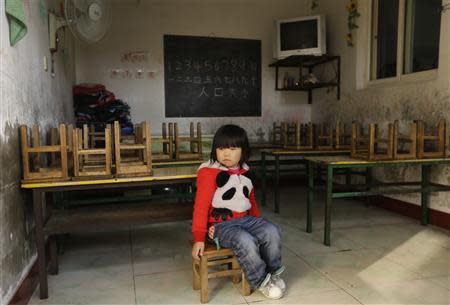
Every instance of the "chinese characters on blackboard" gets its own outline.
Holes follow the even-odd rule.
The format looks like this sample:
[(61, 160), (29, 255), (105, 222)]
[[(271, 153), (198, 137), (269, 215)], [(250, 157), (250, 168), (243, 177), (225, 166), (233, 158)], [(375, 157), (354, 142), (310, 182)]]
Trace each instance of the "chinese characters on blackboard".
[(261, 68), (260, 41), (255, 40), (165, 35), (164, 40), (165, 83), (166, 117), (197, 117), (232, 116), (259, 116), (261, 112)]

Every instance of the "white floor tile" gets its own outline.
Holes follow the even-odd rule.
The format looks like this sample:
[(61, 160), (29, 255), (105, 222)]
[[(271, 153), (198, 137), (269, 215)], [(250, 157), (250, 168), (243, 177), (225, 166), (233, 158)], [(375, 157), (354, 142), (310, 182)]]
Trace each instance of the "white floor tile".
[(386, 304), (423, 305), (427, 304), (440, 305), (446, 305), (450, 303), (450, 291), (428, 280), (420, 279), (409, 281), (385, 284), (371, 285), (367, 285), (363, 287), (354, 287), (347, 290), (354, 297), (364, 304)]
[[(184, 271), (171, 272), (149, 275), (135, 276), (136, 288), (136, 298), (137, 304), (196, 304), (200, 303), (200, 291), (193, 290), (192, 283), (192, 270), (182, 270)], [(209, 304), (246, 304), (245, 300), (238, 290), (233, 284), (230, 278), (221, 278), (219, 279), (211, 279), (209, 282)]]

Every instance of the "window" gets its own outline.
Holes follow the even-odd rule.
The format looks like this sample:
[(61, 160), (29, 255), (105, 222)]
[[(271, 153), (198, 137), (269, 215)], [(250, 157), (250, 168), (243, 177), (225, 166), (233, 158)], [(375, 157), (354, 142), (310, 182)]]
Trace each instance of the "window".
[(430, 70), (437, 69), (438, 65), (439, 51), (439, 42), (442, 4), (442, 0), (373, 0), (372, 15), (372, 28), (371, 69), (371, 79), (399, 78), (401, 75)]

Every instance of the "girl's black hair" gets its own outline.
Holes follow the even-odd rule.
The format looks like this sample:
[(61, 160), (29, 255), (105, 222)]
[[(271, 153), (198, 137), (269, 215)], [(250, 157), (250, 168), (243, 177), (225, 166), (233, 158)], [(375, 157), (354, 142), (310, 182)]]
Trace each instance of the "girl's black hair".
[(239, 163), (241, 167), (245, 162), (247, 162), (250, 156), (250, 148), (248, 139), (246, 131), (242, 128), (236, 125), (228, 124), (220, 127), (216, 132), (213, 139), (212, 148), (210, 158), (213, 162), (217, 161), (216, 148), (223, 148), (238, 147), (242, 149), (242, 154)]

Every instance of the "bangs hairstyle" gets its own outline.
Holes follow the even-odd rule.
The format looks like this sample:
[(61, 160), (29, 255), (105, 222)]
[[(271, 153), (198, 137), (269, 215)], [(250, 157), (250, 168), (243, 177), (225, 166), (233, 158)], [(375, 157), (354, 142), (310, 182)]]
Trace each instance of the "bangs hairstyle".
[(217, 161), (216, 149), (221, 148), (226, 148), (237, 147), (242, 149), (242, 154), (239, 163), (242, 166), (246, 162), (247, 162), (250, 156), (250, 148), (248, 139), (246, 131), (242, 128), (236, 125), (230, 124), (221, 126), (216, 132), (213, 139), (212, 148), (210, 158), (213, 162)]

